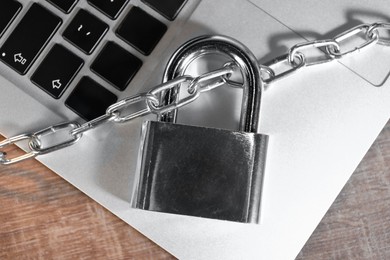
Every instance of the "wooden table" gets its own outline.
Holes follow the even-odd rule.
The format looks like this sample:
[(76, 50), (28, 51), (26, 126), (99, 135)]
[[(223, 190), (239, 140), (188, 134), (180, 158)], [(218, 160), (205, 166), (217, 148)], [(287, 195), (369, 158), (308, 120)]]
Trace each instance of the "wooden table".
[[(35, 160), (30, 160), (14, 166), (0, 167), (0, 259), (81, 259), (173, 259), (172, 256), (128, 225), (119, 219)], [(296, 259), (390, 259), (390, 120), (353, 175)]]

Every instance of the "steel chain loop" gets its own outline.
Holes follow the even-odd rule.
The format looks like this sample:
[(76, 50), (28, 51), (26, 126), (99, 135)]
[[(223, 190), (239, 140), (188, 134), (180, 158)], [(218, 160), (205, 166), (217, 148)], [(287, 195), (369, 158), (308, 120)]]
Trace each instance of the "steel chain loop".
[[(269, 62), (266, 62), (263, 66), (263, 71), (261, 67), (260, 66), (260, 70), (264, 72), (262, 76), (263, 82), (267, 84), (271, 84), (271, 83), (279, 80), (286, 77), (291, 74), (304, 67), (306, 63), (305, 58), (305, 56), (300, 52), (296, 52), (294, 55), (294, 61), (292, 62), (289, 61), (289, 54), (287, 54), (280, 56)], [(289, 68), (285, 69), (278, 73), (274, 71), (277, 68), (282, 66), (283, 64)]]
[(333, 38), (335, 42), (339, 44), (347, 41), (353, 38), (358, 36), (363, 33), (366, 39), (366, 41), (360, 45), (355, 47), (350, 50), (345, 51), (341, 52), (339, 46), (338, 50), (333, 47), (328, 46), (326, 49), (328, 53), (331, 57), (340, 58), (354, 53), (359, 52), (373, 45), (377, 42), (379, 38), (378, 34), (376, 30), (372, 30), (371, 33), (369, 31), (370, 25), (366, 24), (362, 24), (352, 28), (340, 34)]
[(375, 37), (372, 35), (376, 33), (379, 38), (377, 42), (379, 44), (383, 45), (390, 46), (390, 39), (384, 40), (383, 37), (380, 37), (380, 29), (390, 31), (390, 23), (375, 23), (371, 24), (367, 31), (367, 36), (371, 38), (371, 37)]
[[(5, 140), (0, 143), (0, 148), (23, 141), (27, 141), (29, 151), (22, 155), (11, 159), (7, 158), (5, 152), (0, 152), (0, 164), (5, 165), (13, 164), (27, 159), (35, 157), (39, 155), (50, 153), (55, 151), (69, 146), (77, 142), (82, 136), (82, 134), (71, 134), (71, 130), (72, 131), (80, 126), (78, 123), (73, 122), (69, 122), (51, 126), (42, 130), (33, 133), (29, 133), (16, 136)], [(65, 131), (67, 134), (67, 139), (59, 141), (57, 143), (50, 145), (46, 147), (42, 147), (43, 142), (42, 137), (50, 136)]]
[(152, 104), (156, 104), (160, 103), (158, 97), (152, 94), (148, 93), (142, 93), (137, 95), (126, 98), (112, 105), (106, 110), (106, 114), (107, 116), (111, 115), (113, 119), (114, 122), (119, 123), (123, 123), (136, 118), (142, 116), (149, 114), (151, 110), (150, 111), (149, 105), (145, 108), (135, 112), (130, 113), (126, 117), (121, 114), (124, 113), (126, 108), (127, 110), (131, 105), (144, 101), (147, 105), (149, 101)]
[[(5, 152), (0, 151), (0, 165), (8, 165), (67, 147), (79, 141), (84, 133), (109, 122), (124, 123), (139, 117), (151, 114), (161, 114), (175, 110), (192, 102), (198, 98), (200, 94), (226, 84), (236, 88), (241, 87), (241, 83), (229, 80), (233, 73), (239, 70), (239, 66), (232, 62), (228, 62), (220, 69), (205, 73), (197, 77), (185, 75), (156, 86), (147, 92), (138, 94), (121, 100), (108, 107), (105, 114), (81, 125), (71, 122), (51, 126), (40, 131), (15, 136), (0, 142), (0, 149), (21, 142), (27, 142), (29, 150), (25, 154), (12, 158), (8, 158)], [(376, 44), (390, 46), (390, 38), (386, 39), (380, 35), (380, 31), (390, 31), (390, 23), (374, 23), (372, 24), (362, 24), (345, 31), (331, 39), (309, 41), (296, 44), (289, 49), (288, 53), (272, 60), (260, 66), (261, 77), (265, 84), (270, 84), (290, 75), (305, 67), (329, 62), (366, 49)], [(186, 86), (187, 96), (181, 98), (174, 103), (164, 105), (159, 98), (167, 91), (173, 88)], [(57, 134), (65, 131), (68, 137), (50, 145), (44, 146), (43, 138), (47, 138)], [(363, 43), (348, 50), (342, 50), (341, 45), (345, 42), (355, 39), (365, 39)], [(321, 56), (312, 57), (310, 62), (303, 51), (308, 49), (317, 49), (321, 51)], [(144, 102), (145, 107), (134, 111), (130, 109), (133, 105)]]
[[(300, 65), (295, 63), (297, 58), (302, 61), (302, 57), (299, 57), (299, 54), (304, 55), (302, 52), (303, 50), (313, 48), (318, 49), (322, 47), (323, 48), (328, 48), (334, 50), (338, 53), (340, 52), (340, 47), (336, 40), (331, 39), (327, 40), (321, 40), (313, 41), (302, 43), (297, 44), (291, 48), (290, 49), (288, 55), (288, 61), (291, 65), (296, 66)], [(309, 62), (308, 58), (306, 56), (304, 60), (306, 61), (305, 66), (310, 66), (329, 62), (335, 60), (330, 55), (326, 55), (326, 53), (323, 54), (328, 57), (323, 57), (312, 62)]]

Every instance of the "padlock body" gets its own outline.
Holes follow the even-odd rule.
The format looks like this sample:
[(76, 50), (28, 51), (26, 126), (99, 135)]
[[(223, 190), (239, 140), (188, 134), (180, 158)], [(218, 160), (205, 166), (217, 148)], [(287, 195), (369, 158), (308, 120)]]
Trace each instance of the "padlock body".
[(249, 223), (259, 223), (262, 184), (268, 139), (267, 135), (193, 126), (150, 121), (144, 123), (138, 169), (138, 178), (136, 191), (133, 198), (133, 206), (140, 209), (193, 216)]

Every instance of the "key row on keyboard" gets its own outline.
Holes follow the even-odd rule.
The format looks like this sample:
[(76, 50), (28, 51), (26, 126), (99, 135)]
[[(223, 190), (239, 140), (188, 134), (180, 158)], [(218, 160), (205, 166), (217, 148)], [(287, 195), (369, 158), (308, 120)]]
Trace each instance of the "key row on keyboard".
[[(0, 59), (2, 60), (21, 74), (25, 74), (29, 68), (61, 23), (61, 20), (43, 7), (34, 3), (4, 44), (0, 49)], [(103, 49), (91, 66), (91, 69), (119, 90), (124, 90), (130, 81), (142, 65), (142, 61), (116, 44), (108, 43)], [(146, 28), (158, 27), (159, 23), (155, 18), (150, 18), (146, 12), (137, 7), (133, 7), (126, 18), (118, 29), (118, 35), (136, 48), (148, 55), (162, 36), (166, 29), (165, 25), (161, 25), (162, 30), (154, 31)], [(87, 54), (91, 54), (100, 40), (108, 29), (108, 26), (86, 11), (81, 8), (63, 33), (63, 37)], [(38, 69), (38, 72), (46, 70), (47, 66), (49, 70), (54, 66), (63, 70), (73, 70), (73, 66), (61, 66), (61, 63), (65, 64), (67, 54), (63, 51), (61, 52), (58, 48), (54, 48), (54, 50), (48, 53), (46, 58)], [(51, 86), (49, 83), (43, 84), (41, 80), (33, 81), (55, 98), (59, 98), (66, 88), (72, 77), (68, 80), (62, 79), (63, 82), (60, 87), (56, 86)], [(140, 21), (145, 22), (149, 18), (152, 22), (151, 26), (146, 26), (145, 33), (140, 32), (143, 30), (134, 30), (134, 33), (128, 33), (127, 30), (132, 29), (132, 25)], [(48, 77), (49, 73), (43, 73), (41, 77), (47, 77), (52, 80), (61, 79), (56, 77), (53, 79)], [(78, 61), (75, 67), (77, 73), (79, 65)], [(76, 56), (74, 55), (67, 55), (70, 57)], [(152, 33), (152, 37), (147, 35)]]
[[(62, 22), (60, 18), (56, 16), (46, 9), (38, 4), (34, 3), (1, 48), (1, 59), (21, 74), (25, 74), (32, 63), (58, 28)], [(159, 41), (167, 30), (167, 26), (138, 7), (134, 6), (130, 10), (116, 31), (117, 35), (144, 55), (149, 55)], [(63, 33), (63, 37), (87, 54), (91, 54), (99, 43), (108, 30), (108, 25), (103, 22), (93, 15), (81, 8)]]
[[(149, 6), (156, 11), (169, 20), (173, 21), (176, 17), (187, 0), (142, 0), (142, 2)], [(129, 1), (130, 0), (88, 0), (88, 2), (111, 19), (116, 19)], [(46, 0), (65, 13), (69, 13), (78, 1), (79, 0)]]
[[(166, 25), (161, 22), (144, 11), (141, 8), (134, 6), (130, 10), (116, 31), (117, 35), (134, 48), (145, 55), (149, 55), (165, 33), (167, 29)], [(91, 54), (100, 41), (108, 30), (108, 25), (107, 25), (96, 17), (81, 8), (63, 33), (63, 37), (87, 54)]]
[[(33, 3), (6, 40), (0, 48), (0, 59), (16, 71), (22, 75), (26, 74), (33, 63), (62, 24), (62, 20), (44, 7), (37, 3)], [(84, 64), (83, 60), (60, 44), (55, 44), (48, 52), (31, 77), (32, 82), (54, 98), (59, 99)], [(125, 89), (142, 65), (141, 60), (114, 42), (107, 42), (90, 66), (91, 70), (120, 91)], [(167, 26), (137, 6), (132, 6), (116, 30), (116, 35), (144, 55), (149, 55), (167, 30)], [(68, 107), (85, 120), (90, 120), (104, 113), (105, 109), (117, 100), (116, 96), (108, 90), (88, 77), (83, 77), (64, 103)], [(91, 54), (109, 29), (108, 25), (84, 9), (79, 9), (69, 25), (65, 29), (62, 36), (66, 40), (88, 55)], [(0, 4), (0, 34), (4, 32), (22, 8), (21, 4), (14, 0), (2, 0)], [(128, 1), (110, 0), (102, 0), (96, 1), (88, 0), (88, 2), (114, 20)], [(47, 0), (64, 12), (69, 13), (78, 0), (65, 1)], [(185, 3), (184, 0), (172, 0)], [(113, 2), (117, 5), (108, 5)]]

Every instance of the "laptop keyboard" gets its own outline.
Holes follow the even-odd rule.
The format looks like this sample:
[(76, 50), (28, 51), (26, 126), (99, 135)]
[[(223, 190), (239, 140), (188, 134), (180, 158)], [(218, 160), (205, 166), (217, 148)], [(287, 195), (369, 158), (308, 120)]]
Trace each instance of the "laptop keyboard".
[[(118, 100), (114, 90), (124, 91), (141, 68), (145, 60), (153, 51), (167, 31), (170, 21), (174, 20), (187, 0), (141, 0), (145, 7), (133, 5), (131, 0), (87, 0), (86, 7), (75, 8), (79, 0), (49, 0), (33, 3), (28, 5), (16, 0), (0, 0), (0, 38), (4, 34), (24, 7), (25, 8), (23, 16), (6, 36), (0, 48), (0, 60), (22, 76), (27, 74), (31, 83), (52, 98), (60, 100), (72, 111), (85, 120), (90, 120), (105, 113), (107, 107)], [(78, 82), (74, 82), (74, 88), (66, 99), (61, 98), (80, 72), (90, 71), (108, 84), (104, 87), (87, 74), (78, 77)], [(44, 57), (38, 58), (56, 33), (60, 33), (63, 40), (78, 48), (73, 50), (60, 42), (55, 43), (45, 52)], [(111, 27), (115, 28), (114, 34), (130, 47), (125, 49), (111, 38), (103, 44), (102, 48), (97, 48), (109, 31)], [(47, 8), (48, 2), (64, 14), (57, 15)], [(90, 64), (85, 62), (84, 57), (95, 56)], [(97, 18), (99, 12), (107, 16), (109, 20)], [(98, 10), (96, 15), (87, 10), (91, 8)], [(72, 16), (69, 22), (63, 22), (67, 16)], [(83, 66), (88, 66), (90, 70), (82, 70)], [(113, 26), (110, 21), (117, 21), (117, 25)], [(154, 16), (149, 12), (155, 10)], [(33, 64), (39, 59), (39, 64)], [(127, 13), (122, 13), (125, 8)], [(32, 73), (28, 73), (31, 68)], [(162, 17), (157, 19), (158, 15)], [(62, 25), (63, 29), (59, 30)]]

